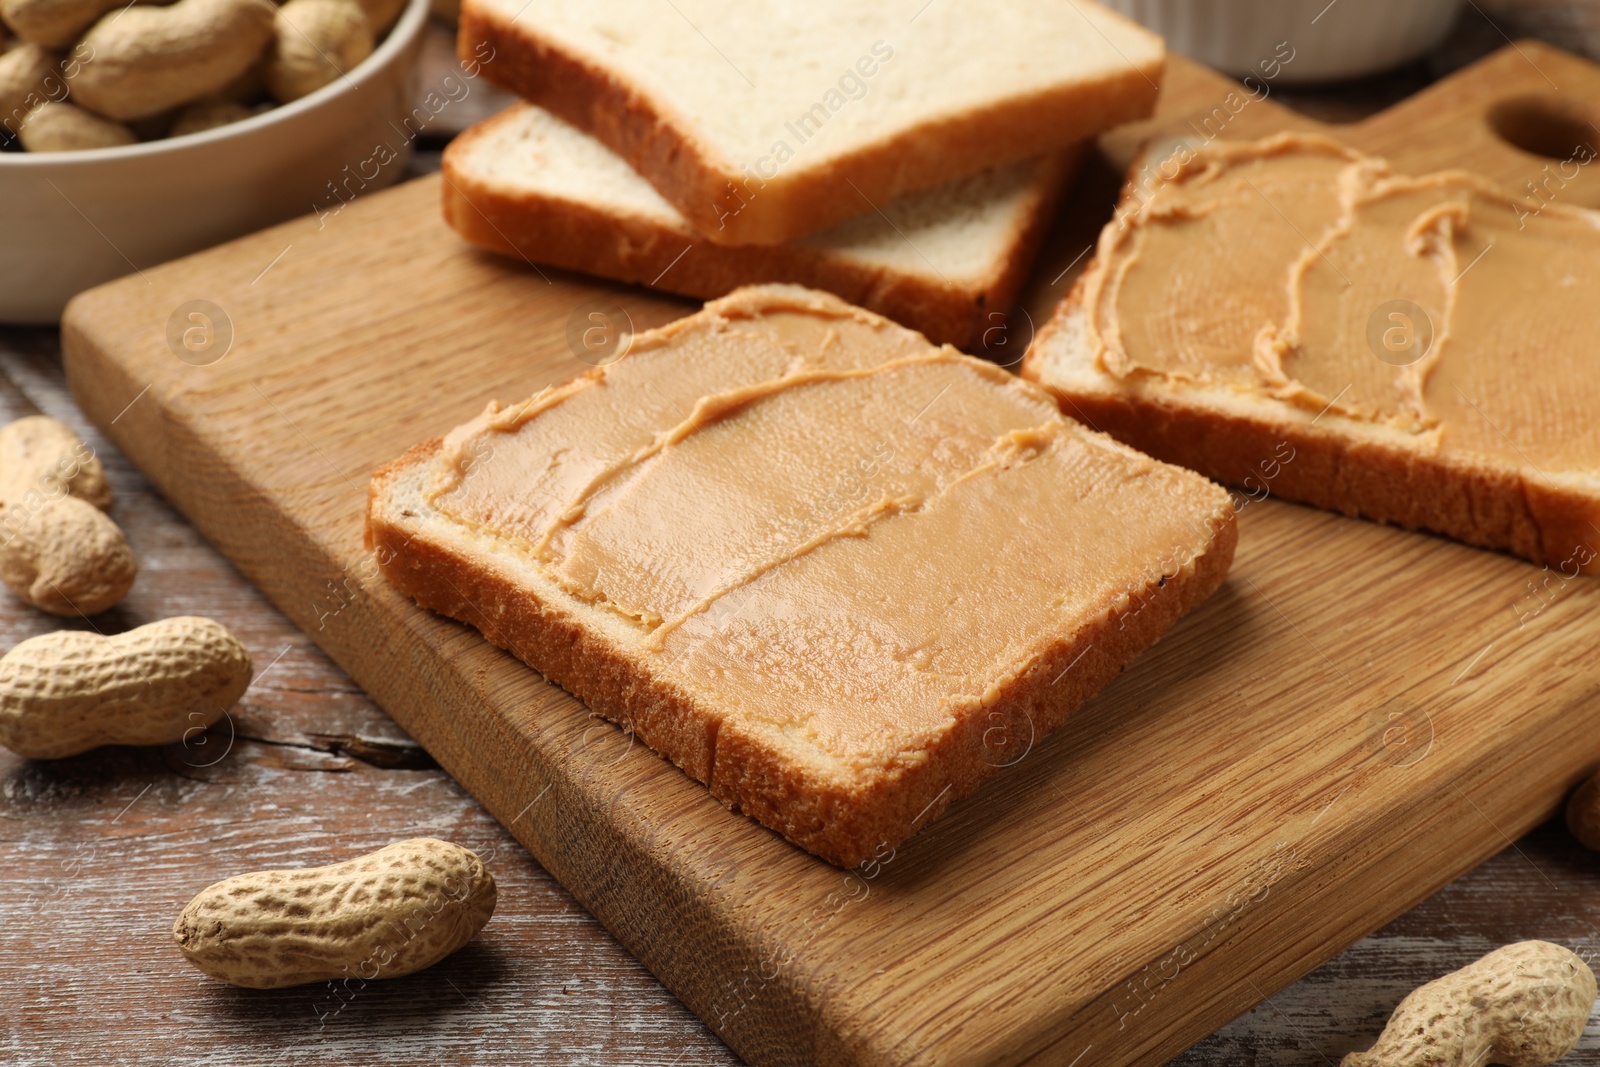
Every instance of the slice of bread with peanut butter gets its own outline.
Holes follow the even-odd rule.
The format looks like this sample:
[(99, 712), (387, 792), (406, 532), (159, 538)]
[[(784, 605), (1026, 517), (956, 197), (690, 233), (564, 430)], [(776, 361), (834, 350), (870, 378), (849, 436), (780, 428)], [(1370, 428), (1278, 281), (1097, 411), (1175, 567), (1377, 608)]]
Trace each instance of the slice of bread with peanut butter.
[(1572, 574), (1593, 569), (1600, 543), (1600, 339), (1592, 324), (1592, 294), (1600, 290), (1600, 213), (1512, 196), (1471, 173), (1451, 171), (1410, 178), (1324, 137), (1287, 134), (1259, 142), (1214, 144), (1145, 169), (1153, 179), (1127, 188), (1118, 212), (1099, 237), (1096, 258), (1029, 351), (1022, 373), (1057, 393), (1069, 413), (1157, 457), (1243, 487), (1503, 550)]
[(1001, 327), (1044, 236), (1080, 149), (985, 170), (931, 189), (907, 193), (823, 232), (773, 246), (726, 246), (705, 239), (632, 168), (598, 141), (539, 107), (524, 102), (476, 125), (452, 142), (443, 155), (444, 217), (457, 232), (478, 246), (525, 259), (703, 298), (719, 297), (743, 285), (779, 281), (824, 289), (917, 330), (936, 342), (974, 349)]
[(827, 294), (788, 285), (744, 288), (671, 325), (639, 336), (623, 358), (508, 407), (492, 403), (481, 416), (378, 470), (371, 486), (366, 536), (386, 577), (424, 606), (467, 622), (706, 783), (716, 797), (832, 863), (850, 866), (894, 846), (1000, 767), (1014, 763), (1223, 580), (1234, 552), (1234, 510), (1225, 491), (1191, 472), (1157, 462), (1061, 416), (1054, 399), (1037, 387)]
[(1166, 57), (1160, 37), (1089, 0), (946, 0), (911, 6), (850, 0), (690, 0), (644, 4), (607, 0), (464, 0), (458, 41), (462, 57), (495, 82), (594, 136), (633, 167), (705, 237), (716, 243), (771, 245), (825, 229), (917, 189), (927, 189), (984, 169), (1052, 154), (1154, 110)]

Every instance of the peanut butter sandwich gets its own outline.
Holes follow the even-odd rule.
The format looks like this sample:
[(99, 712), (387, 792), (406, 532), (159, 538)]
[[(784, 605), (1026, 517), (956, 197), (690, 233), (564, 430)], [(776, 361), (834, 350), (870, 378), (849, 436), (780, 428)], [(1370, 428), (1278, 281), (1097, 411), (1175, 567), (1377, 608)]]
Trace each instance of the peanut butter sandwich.
[(1161, 163), (1154, 182), (1127, 190), (1116, 218), (1102, 231), (1094, 262), (1031, 349), (1022, 373), (1059, 394), (1068, 412), (1148, 453), (1260, 494), (1269, 493), (1505, 551), (1573, 574), (1594, 568), (1600, 540), (1600, 337), (1590, 320), (1600, 282), (1600, 212), (1512, 196), (1481, 177), (1457, 170), (1412, 177), (1324, 137), (1288, 134), (1253, 143), (1217, 143)]
[(998, 768), (1014, 763), (1224, 579), (1236, 543), (1233, 509), (1223, 489), (1066, 420), (1046, 391), (829, 295), (787, 285), (743, 288), (681, 321), (637, 337), (625, 357), (509, 407), (492, 402), (481, 416), (380, 469), (372, 481), (366, 534), (388, 579), (423, 606), (467, 622), (708, 785), (714, 796), (832, 863), (851, 866), (901, 841)]

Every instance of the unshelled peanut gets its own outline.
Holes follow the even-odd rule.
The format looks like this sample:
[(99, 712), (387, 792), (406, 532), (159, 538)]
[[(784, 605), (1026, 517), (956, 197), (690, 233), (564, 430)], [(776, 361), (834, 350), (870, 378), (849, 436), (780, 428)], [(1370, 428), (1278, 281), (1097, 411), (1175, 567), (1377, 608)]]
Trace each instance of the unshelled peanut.
[(374, 36), (361, 5), (354, 0), (289, 0), (277, 13), (275, 39), (266, 64), (267, 88), (278, 101), (287, 103), (305, 96), (333, 82), (370, 55), (374, 46)]
[(235, 985), (266, 989), (339, 979), (369, 980), (402, 976), (429, 967), (465, 945), (492, 916), (496, 900), (496, 882), (473, 851), (437, 839), (419, 838), (397, 843), (357, 859), (316, 868), (246, 874), (223, 880), (202, 891), (183, 910), (173, 926), (173, 937), (186, 957), (205, 974)]
[(0, 0), (0, 17), (23, 39), (51, 49), (64, 49), (73, 43), (93, 24), (104, 15), (127, 5), (128, 0)]
[(1575, 838), (1586, 848), (1600, 851), (1600, 771), (1596, 773), (1582, 783), (1569, 799), (1565, 813), (1567, 826)]
[(79, 48), (91, 56), (72, 83), (72, 96), (76, 103), (110, 119), (125, 121), (147, 117), (216, 94), (246, 73), (264, 52), (273, 37), (276, 8), (267, 0), (180, 0), (166, 7), (136, 6), (105, 16), (84, 35)]
[(98, 459), (71, 429), (51, 418), (35, 416), (15, 421), (0, 430), (0, 579), (25, 601), (48, 612), (65, 616), (98, 614), (116, 604), (128, 593), (138, 572), (134, 557), (120, 529), (102, 511), (111, 505), (111, 492)]
[(137, 575), (137, 563), (120, 529), (103, 513), (73, 496), (30, 503), (28, 498), (0, 513), (0, 579), (22, 600), (46, 612), (64, 617), (96, 615), (113, 607), (127, 595)]
[(51, 79), (57, 70), (58, 59), (37, 44), (25, 43), (9, 49), (0, 55), (0, 121), (5, 133), (12, 134), (19, 132), (28, 112), (39, 103), (49, 98), (47, 94)]
[(90, 447), (66, 424), (48, 416), (36, 415), (18, 419), (0, 428), (0, 505), (5, 505), (31, 489), (54, 495), (72, 495), (104, 511), (113, 504), (112, 491), (101, 463)]
[(1500, 1064), (1529, 1067), (1552, 1064), (1572, 1050), (1582, 1036), (1596, 997), (1596, 978), (1587, 964), (1569, 949), (1542, 941), (1525, 941), (1502, 947), (1464, 968), (1417, 988), (1399, 1004), (1377, 1043), (1371, 1050), (1347, 1054), (1340, 1067), (1454, 1067), (1458, 1065)]
[(28, 758), (51, 759), (75, 755), (105, 744), (156, 745), (182, 741), (216, 722), (233, 706), (251, 682), (252, 666), (248, 652), (223, 626), (208, 619), (186, 616), (159, 621), (110, 637), (82, 631), (63, 631), (26, 640), (0, 658), (0, 744)]
[(138, 139), (127, 126), (98, 116), (68, 103), (47, 101), (31, 110), (23, 123), (19, 136), (23, 146), (29, 152), (65, 152), (117, 147), (137, 143)]

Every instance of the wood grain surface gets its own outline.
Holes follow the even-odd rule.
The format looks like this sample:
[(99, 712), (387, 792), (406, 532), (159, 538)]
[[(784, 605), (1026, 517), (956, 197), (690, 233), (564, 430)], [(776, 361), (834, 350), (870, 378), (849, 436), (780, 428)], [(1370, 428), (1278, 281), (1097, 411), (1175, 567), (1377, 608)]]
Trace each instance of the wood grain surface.
[[(96, 436), (122, 494), (118, 512), (147, 567), (133, 598), (101, 627), (118, 629), (179, 611), (206, 611), (238, 629), (264, 668), (281, 649), (288, 650), (248, 694), (236, 717), (245, 723), (225, 757), (207, 767), (215, 752), (109, 752), (56, 764), (5, 763), (4, 815), (21, 876), (4, 884), (6, 1062), (389, 1062), (502, 1062), (513, 1054), (532, 1062), (727, 1063), (727, 1053), (647, 978), (458, 790), (348, 683), (159, 502)], [(312, 997), (238, 998), (189, 974), (162, 940), (171, 914), (193, 889), (240, 866), (324, 862), (415, 832), (439, 832), (471, 843), (480, 828), (506, 890), (500, 914), (482, 939), (490, 958), (466, 953), (429, 973), (361, 992), (330, 1019)], [(1181, 1063), (1320, 1063), (1362, 1043), (1405, 989), (1508, 938), (1542, 936), (1593, 949), (1592, 865), (1555, 830), (1544, 830), (1183, 1055)], [(5, 417), (26, 413), (30, 400), (72, 418), (49, 359), (49, 338), (9, 337)], [(10, 602), (0, 619), (13, 640), (54, 626)], [(1068, 225), (1042, 265), (1051, 274), (1074, 254), (1076, 236)], [(458, 1007), (446, 1002), (454, 985), (475, 995)], [(1486, 651), (1479, 668), (1500, 671), (1505, 663)], [(104, 1025), (86, 1031), (82, 1016), (97, 1013)], [(197, 777), (216, 790), (184, 784)]]
[[(1239, 563), (1225, 588), (1057, 735), (1021, 746), (1016, 765), (883, 861), (843, 874), (722, 810), (703, 789), (464, 628), (420, 611), (380, 581), (358, 535), (366, 475), (379, 463), (470, 416), (489, 397), (516, 398), (581, 370), (568, 328), (594, 301), (615, 302), (639, 329), (681, 314), (683, 304), (523, 268), (466, 250), (438, 221), (435, 183), (423, 181), (86, 293), (64, 319), (68, 379), (85, 410), (199, 529), (335, 658), (653, 971), (738, 1051), (755, 1063), (1045, 1062), (1089, 1054), (1102, 1063), (1159, 1062), (1480, 861), (1548, 814), (1600, 752), (1600, 671), (1589, 661), (1600, 589), (1453, 544), (1263, 500), (1243, 510)], [(1511, 48), (1341, 135), (1414, 171), (1463, 161), (1513, 184), (1544, 162), (1508, 146), (1486, 123), (1494, 108), (1564, 82), (1573, 99), (1591, 99), (1600, 70), (1529, 42)], [(1144, 135), (1245, 136), (1303, 121), (1264, 99), (1241, 104), (1231, 83), (1175, 61), (1159, 120), (1111, 139), (1112, 154)], [(230, 324), (231, 346), (182, 360), (168, 342), (173, 313), (197, 299)], [(1576, 180), (1562, 194), (1583, 203), (1592, 185)]]
[[(116, 512), (145, 565), (138, 587), (117, 613), (93, 621), (108, 632), (189, 610), (211, 614), (242, 636), (262, 671), (226, 726), (200, 744), (166, 750), (112, 749), (53, 764), (24, 761), (0, 750), (0, 835), (9, 870), (0, 886), (0, 1062), (26, 1067), (66, 1064), (373, 1065), (399, 1063), (705, 1067), (739, 1062), (298, 629), (208, 546), (78, 412), (62, 381), (54, 331), (0, 331), (0, 421), (42, 411), (73, 423), (107, 463), (118, 498)], [(328, 1000), (310, 990), (245, 993), (202, 979), (166, 941), (168, 925), (192, 891), (223, 875), (270, 863), (314, 865), (419, 833), (439, 834), (482, 849), (499, 881), (502, 904), (474, 946), (430, 971), (368, 990), (327, 1020)], [(1600, 948), (1600, 861), (1553, 823), (1536, 830), (1405, 914), (1176, 1057), (1172, 1067), (1322, 1067), (1378, 1030), (1398, 999), (1417, 984), (1509, 941), (1538, 936), (1558, 941), (1591, 958)], [(61, 625), (8, 597), (0, 598), (0, 630), (6, 646)], [(1600, 1066), (1600, 1032), (1592, 1030), (1564, 1065)]]

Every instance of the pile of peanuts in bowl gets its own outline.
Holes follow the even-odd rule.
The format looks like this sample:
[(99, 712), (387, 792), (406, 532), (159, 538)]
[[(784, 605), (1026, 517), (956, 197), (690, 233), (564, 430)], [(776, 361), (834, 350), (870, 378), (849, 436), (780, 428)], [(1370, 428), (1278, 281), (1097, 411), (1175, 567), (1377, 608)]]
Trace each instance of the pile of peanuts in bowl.
[(369, 56), (405, 8), (405, 0), (289, 0), (280, 7), (269, 0), (182, 0), (163, 6), (129, 4), (124, 0), (0, 0), (0, 149), (51, 152), (109, 148), (197, 133), (236, 122), (301, 98), (337, 80)]

